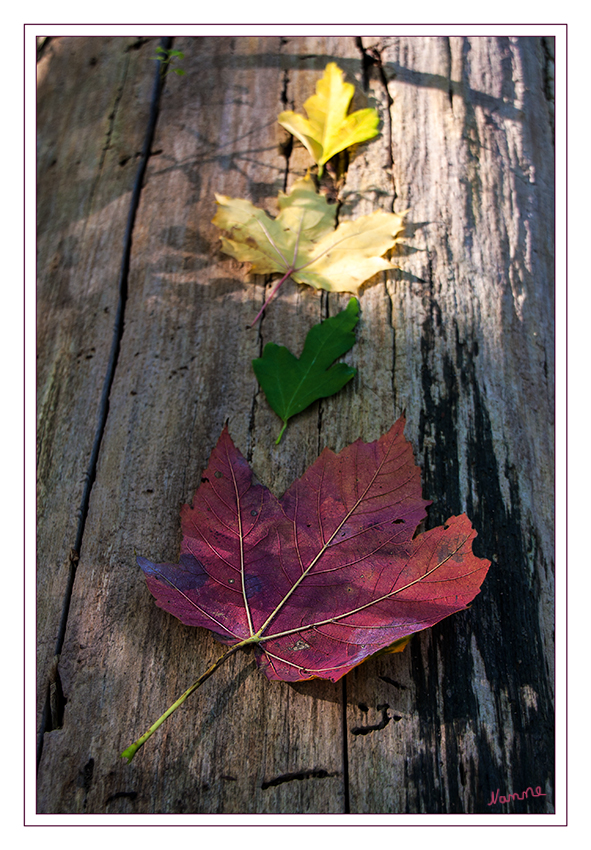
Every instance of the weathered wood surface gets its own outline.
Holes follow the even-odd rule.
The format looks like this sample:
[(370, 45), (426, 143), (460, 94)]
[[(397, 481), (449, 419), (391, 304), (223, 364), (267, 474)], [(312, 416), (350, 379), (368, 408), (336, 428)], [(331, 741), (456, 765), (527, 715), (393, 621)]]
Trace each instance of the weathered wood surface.
[[(551, 44), (539, 38), (240, 38), (175, 39), (187, 76), (167, 78), (133, 235), (123, 332), (77, 565), (71, 559), (111, 342), (125, 222), (150, 108), (155, 40), (64, 38), (46, 42), (39, 63), (39, 521), (39, 811), (50, 813), (488, 813), (491, 790), (518, 792), (539, 784), (547, 796), (496, 807), (496, 811), (553, 812), (553, 181)], [(179, 551), (179, 505), (190, 500), (224, 422), (260, 480), (279, 495), (328, 445), (338, 450), (356, 438), (377, 439), (403, 411), (430, 500), (429, 526), (466, 509), (478, 531), (475, 552), (494, 561), (482, 591), (470, 609), (415, 637), (403, 654), (369, 660), (338, 683), (269, 684), (246, 653), (232, 658), (165, 724), (128, 766), (117, 757), (221, 652), (207, 632), (186, 627), (156, 607), (135, 564), (135, 551), (157, 560), (174, 560)], [(349, 296), (328, 296), (288, 282), (257, 330), (247, 328), (269, 289), (269, 280), (248, 278), (244, 267), (221, 254), (213, 217), (215, 192), (248, 198), (271, 209), (274, 197), (309, 165), (304, 150), (289, 147), (275, 117), (286, 105), (300, 109), (328, 61), (337, 61), (357, 87), (356, 100), (375, 102), (384, 120), (380, 137), (352, 153), (340, 191), (341, 219), (380, 209), (409, 210), (409, 233), (398, 271), (379, 276), (362, 290), (358, 342), (347, 358), (359, 373), (339, 396), (316, 405), (291, 423), (279, 447), (272, 444), (279, 425), (258, 387), (249, 363), (270, 339), (298, 350), (311, 324), (340, 310)], [(57, 665), (54, 656), (64, 609), (68, 622)], [(75, 570), (70, 608), (64, 608), (70, 570)]]

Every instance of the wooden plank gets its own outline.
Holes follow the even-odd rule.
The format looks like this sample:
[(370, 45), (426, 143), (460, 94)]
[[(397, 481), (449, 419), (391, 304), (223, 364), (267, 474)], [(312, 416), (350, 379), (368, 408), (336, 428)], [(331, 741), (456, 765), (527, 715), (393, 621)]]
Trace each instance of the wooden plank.
[(512, 804), (509, 811), (553, 812), (552, 636), (553, 562), (553, 364), (552, 302), (553, 280), (553, 152), (548, 109), (543, 94), (544, 53), (539, 39), (413, 38), (387, 40), (376, 44), (392, 101), (392, 152), (398, 209), (410, 208), (414, 250), (387, 286), (391, 304), (396, 405), (407, 411), (407, 430), (422, 465), (425, 496), (435, 501), (429, 512), (429, 525), (439, 524), (452, 514), (467, 511), (479, 533), (474, 551), (493, 560), (489, 575), (471, 609), (414, 638), (404, 654), (372, 660), (347, 677), (351, 811), (489, 812), (492, 791), (520, 792), (539, 785), (548, 796)]
[[(520, 811), (552, 811), (551, 761), (552, 355), (552, 167), (550, 121), (543, 90), (544, 51), (540, 40), (426, 39), (271, 38), (177, 39), (187, 77), (167, 79), (154, 149), (135, 227), (124, 332), (59, 669), (66, 702), (63, 727), (45, 735), (39, 782), (39, 811), (100, 813), (151, 812), (488, 812), (489, 790), (542, 785), (548, 797), (528, 801)], [(261, 481), (279, 495), (317, 456), (324, 444), (339, 449), (359, 436), (375, 440), (405, 408), (408, 432), (423, 468), (432, 526), (465, 509), (479, 531), (477, 553), (495, 560), (482, 592), (470, 610), (413, 639), (405, 654), (367, 661), (342, 682), (268, 683), (247, 654), (234, 657), (165, 724), (128, 767), (117, 759), (119, 754), (221, 653), (207, 633), (184, 626), (154, 606), (134, 561), (135, 551), (156, 560), (174, 560), (179, 551), (179, 505), (191, 498), (224, 422)], [(247, 329), (270, 286), (222, 254), (212, 219), (214, 192), (248, 198), (271, 209), (272, 199), (310, 164), (298, 144), (291, 151), (275, 118), (282, 108), (301, 108), (328, 61), (337, 61), (357, 87), (355, 107), (376, 103), (383, 118), (382, 136), (342, 160), (341, 219), (380, 209), (409, 210), (409, 248), (400, 258), (401, 271), (378, 277), (362, 290), (359, 341), (347, 358), (360, 372), (338, 397), (317, 404), (290, 424), (279, 447), (272, 444), (280, 424), (257, 387), (249, 362), (269, 339), (299, 349), (311, 324), (340, 310), (349, 297), (317, 293), (288, 282), (257, 329)]]
[(118, 301), (118, 278), (131, 191), (144, 138), (151, 99), (153, 63), (149, 59), (158, 41), (132, 38), (79, 38), (46, 39), (38, 65), (38, 126), (37, 347), (38, 427), (37, 437), (38, 505), (37, 529), (38, 535), (38, 714), (41, 721), (70, 572), (70, 554), (76, 540), (82, 496), (98, 420), (98, 410), (111, 344), (113, 323)]
[[(278, 39), (200, 39), (185, 46), (187, 78), (172, 80), (165, 91), (156, 147), (163, 152), (153, 159), (137, 222), (124, 336), (105, 440), (93, 495), (61, 666), (62, 683), (69, 700), (63, 729), (47, 736), (40, 798), (47, 811), (67, 805), (69, 811), (343, 811), (342, 747), (334, 744), (334, 729), (340, 738), (340, 685), (314, 683), (300, 690), (281, 684), (271, 688), (245, 657), (229, 663), (186, 709), (173, 717), (157, 743), (127, 767), (117, 756), (220, 654), (220, 647), (204, 632), (186, 628), (154, 606), (133, 558), (135, 549), (159, 560), (178, 554), (180, 503), (190, 500), (226, 418), (240, 449), (251, 457), (259, 440), (265, 448), (254, 467), (270, 486), (277, 487), (277, 468), (290, 477), (307, 466), (294, 439), (287, 474), (269, 437), (277, 428), (276, 417), (267, 410), (267, 429), (251, 429), (257, 385), (248, 363), (261, 348), (259, 329), (246, 330), (264, 296), (260, 286), (244, 285), (244, 269), (219, 254), (219, 235), (211, 224), (215, 191), (267, 202), (285, 183), (285, 160), (277, 151), (283, 86)], [(293, 287), (284, 299), (283, 323), (303, 327), (315, 322), (314, 303)], [(75, 785), (89, 763), (94, 776), (87, 793)], [(312, 417), (309, 429), (310, 457), (317, 454), (317, 425)], [(59, 761), (63, 783), (56, 783), (52, 765)], [(288, 781), (281, 778), (308, 773), (310, 778)], [(190, 771), (172, 769), (182, 761)], [(239, 699), (240, 710), (229, 709)]]

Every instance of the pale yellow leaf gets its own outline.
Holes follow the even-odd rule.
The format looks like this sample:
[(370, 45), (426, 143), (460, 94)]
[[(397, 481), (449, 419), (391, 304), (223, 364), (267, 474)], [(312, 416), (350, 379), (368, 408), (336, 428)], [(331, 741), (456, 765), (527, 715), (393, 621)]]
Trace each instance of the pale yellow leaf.
[(307, 176), (296, 181), (288, 194), (280, 193), (278, 200), (280, 211), (278, 216), (274, 219), (247, 200), (230, 198), (226, 196), (216, 195), (218, 207), (213, 223), (228, 235), (222, 238), (222, 249), (239, 261), (254, 263), (251, 272), (260, 273), (284, 272), (307, 262), (310, 258), (308, 251), (325, 234), (334, 232), (337, 205), (329, 204), (325, 196), (317, 193), (312, 178)]
[(330, 291), (349, 292), (357, 293), (360, 285), (380, 271), (392, 268), (391, 263), (383, 258), (384, 254), (394, 246), (404, 227), (403, 217), (396, 214), (377, 211), (371, 214), (342, 224), (333, 232), (322, 237), (315, 245), (314, 254), (316, 258), (309, 266), (291, 275), (294, 280)]
[(391, 263), (382, 256), (399, 241), (404, 225), (404, 216), (380, 211), (340, 224), (335, 230), (336, 206), (329, 204), (324, 196), (316, 193), (311, 179), (307, 177), (295, 182), (290, 192), (279, 196), (280, 214), (274, 219), (248, 201), (216, 195), (218, 210), (212, 222), (227, 234), (222, 237), (222, 250), (239, 261), (252, 263), (251, 272), (264, 274), (276, 272), (317, 289), (357, 293), (360, 285), (380, 271), (392, 268)]

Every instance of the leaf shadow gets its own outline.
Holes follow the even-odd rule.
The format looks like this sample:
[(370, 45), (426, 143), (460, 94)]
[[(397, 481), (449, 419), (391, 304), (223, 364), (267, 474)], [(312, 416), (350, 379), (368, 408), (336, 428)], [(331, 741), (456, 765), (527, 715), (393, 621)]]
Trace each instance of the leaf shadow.
[(323, 702), (342, 703), (342, 681), (340, 680), (336, 683), (329, 680), (317, 679), (312, 679), (300, 682), (290, 683), (290, 688), (299, 694), (306, 697)]
[(220, 717), (229, 712), (234, 698), (244, 683), (257, 672), (256, 660), (252, 657), (222, 688), (216, 682), (216, 698), (208, 713), (202, 720), (200, 725), (196, 726), (193, 741), (195, 748), (204, 740), (219, 721)]
[(429, 226), (433, 223), (428, 221), (420, 222), (413, 222), (407, 220), (405, 223), (404, 228), (402, 232), (402, 238), (414, 238), (417, 232)]

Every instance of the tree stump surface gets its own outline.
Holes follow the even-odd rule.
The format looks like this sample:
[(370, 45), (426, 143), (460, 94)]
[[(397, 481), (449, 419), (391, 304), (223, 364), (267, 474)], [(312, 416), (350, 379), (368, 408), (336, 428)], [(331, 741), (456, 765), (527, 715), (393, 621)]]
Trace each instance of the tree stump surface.
[[(178, 37), (186, 77), (167, 76), (157, 97), (158, 116), (132, 229), (129, 264), (123, 262), (126, 226), (153, 105), (156, 38), (53, 38), (45, 41), (38, 57), (38, 812), (43, 813), (542, 813), (554, 811), (553, 619), (553, 277), (554, 197), (552, 40), (539, 38), (439, 37)], [(466, 510), (478, 533), (474, 551), (493, 563), (472, 607), (413, 637), (405, 652), (370, 659), (337, 683), (315, 680), (294, 685), (266, 681), (247, 652), (236, 654), (165, 723), (128, 766), (118, 757), (223, 651), (207, 631), (188, 627), (155, 606), (134, 556), (175, 563), (180, 545), (179, 507), (191, 501), (224, 423), (260, 481), (279, 496), (328, 446), (338, 451), (359, 437), (368, 443), (387, 431), (403, 411), (430, 507), (427, 528)], [(250, 363), (270, 340), (299, 352), (310, 326), (344, 308), (350, 296), (321, 292), (287, 281), (257, 327), (248, 328), (273, 284), (220, 252), (219, 232), (212, 224), (215, 192), (248, 199), (274, 213), (276, 197), (311, 165), (307, 152), (276, 123), (280, 110), (301, 108), (330, 60), (338, 64), (357, 88), (353, 108), (376, 105), (382, 119), (380, 136), (338, 159), (340, 221), (378, 210), (408, 211), (408, 232), (394, 271), (378, 275), (361, 289), (357, 343), (345, 359), (359, 370), (345, 389), (293, 419), (278, 447), (274, 443), (280, 424), (256, 382)], [(540, 786), (543, 796), (489, 806), (492, 792), (518, 793)], [(118, 306), (122, 309), (122, 333), (111, 347)], [(101, 409), (112, 349), (112, 379)]]

